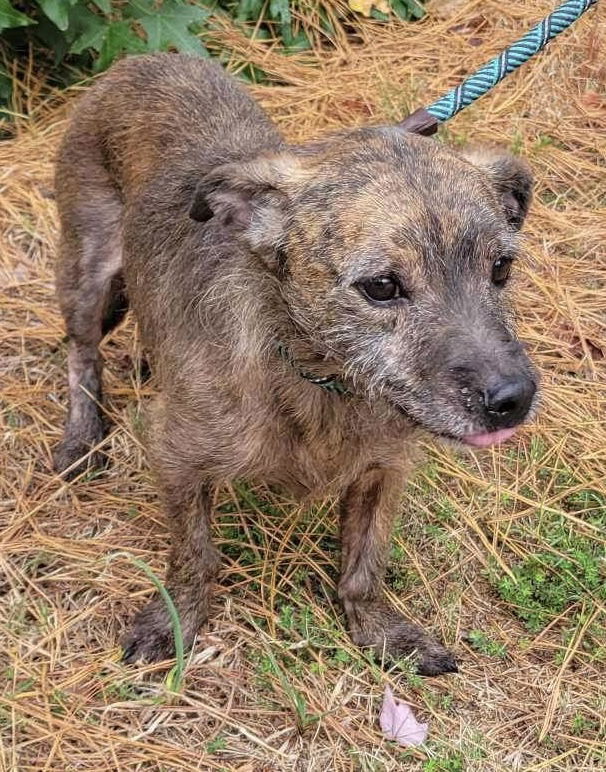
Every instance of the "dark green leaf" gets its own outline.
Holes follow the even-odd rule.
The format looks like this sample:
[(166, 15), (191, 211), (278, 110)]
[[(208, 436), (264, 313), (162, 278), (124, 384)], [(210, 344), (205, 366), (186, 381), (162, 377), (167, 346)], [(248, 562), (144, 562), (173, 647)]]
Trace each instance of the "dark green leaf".
[(64, 31), (68, 29), (69, 21), (69, 13), (72, 3), (70, 0), (37, 0), (37, 3), (45, 15), (56, 25), (59, 30)]
[(390, 4), (393, 12), (401, 19), (407, 21), (411, 19), (411, 14), (408, 8), (402, 0), (391, 0)]
[(106, 35), (101, 47), (99, 57), (95, 64), (95, 70), (100, 71), (104, 70), (118, 57), (124, 53), (142, 53), (145, 49), (145, 45), (135, 32), (130, 21), (125, 20), (111, 22), (107, 27)]
[(101, 49), (106, 36), (109, 25), (107, 21), (102, 17), (92, 12), (85, 5), (78, 5), (72, 11), (70, 15), (70, 29), (73, 33), (72, 41), (69, 49), (69, 53), (79, 55), (89, 49), (99, 52)]
[(389, 15), (382, 12), (376, 8), (373, 7), (370, 14), (371, 18), (381, 21), (385, 22), (389, 21)]
[(295, 36), (290, 36), (288, 44), (285, 44), (286, 53), (295, 53), (300, 51), (309, 50), (312, 46), (306, 33), (302, 30)]
[(251, 25), (243, 25), (242, 31), (246, 36), (255, 40), (268, 40), (272, 38), (272, 36), (270, 32), (267, 28), (262, 26), (258, 27), (254, 27)]
[(57, 64), (64, 58), (67, 53), (68, 47), (68, 38), (65, 32), (63, 32), (44, 14), (39, 17), (38, 23), (35, 29), (36, 41), (39, 50), (40, 44), (53, 54), (54, 63)]
[(104, 14), (109, 15), (112, 10), (111, 0), (93, 0), (94, 5), (98, 7)]
[(0, 0), (0, 30), (30, 25), (35, 23), (34, 21), (24, 14), (14, 9), (8, 0)]
[(409, 13), (413, 18), (418, 19), (424, 17), (425, 13), (424, 9), (417, 0), (402, 0), (403, 4), (407, 6)]
[(10, 98), (12, 91), (12, 80), (10, 76), (4, 71), (0, 71), (0, 104), (5, 104)]
[(329, 34), (333, 35), (335, 31), (334, 25), (327, 14), (324, 8), (320, 7), (319, 9), (320, 23), (322, 29)]
[(270, 0), (269, 7), (270, 17), (283, 25), (290, 25), (291, 21), (291, 16), (289, 4), (289, 0)]
[(240, 0), (237, 11), (236, 18), (241, 21), (257, 20), (261, 13), (263, 8), (264, 0)]
[(279, 25), (280, 34), (286, 46), (292, 46), (294, 38), (291, 25), (291, 14), (288, 0), (270, 0), (269, 11), (271, 18), (276, 21)]
[(181, 52), (207, 56), (207, 51), (200, 39), (189, 30), (193, 24), (200, 24), (208, 17), (209, 12), (201, 7), (185, 4), (176, 0), (165, 0), (158, 9), (148, 0), (131, 0), (130, 9), (133, 17), (139, 20), (147, 36), (147, 47), (149, 51), (166, 50), (174, 48)]
[(239, 77), (248, 83), (252, 83), (254, 84), (261, 83), (267, 80), (267, 74), (262, 69), (258, 68), (251, 64), (247, 64), (243, 69), (239, 71), (238, 76)]

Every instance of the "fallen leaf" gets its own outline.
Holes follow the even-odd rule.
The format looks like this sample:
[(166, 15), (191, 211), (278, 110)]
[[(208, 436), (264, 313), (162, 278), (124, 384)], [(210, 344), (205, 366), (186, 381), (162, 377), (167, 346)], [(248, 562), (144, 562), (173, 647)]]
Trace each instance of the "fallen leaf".
[(429, 10), (433, 14), (438, 18), (444, 19), (448, 19), (460, 12), (462, 7), (463, 6), (468, 4), (468, 0), (442, 0), (437, 0), (436, 2), (430, 3)]
[(468, 34), (481, 32), (488, 24), (487, 19), (481, 15), (470, 17), (471, 18), (466, 18), (464, 22), (452, 26), (448, 28), (448, 33), (456, 34), (464, 36)]
[(428, 733), (428, 723), (418, 723), (410, 706), (406, 703), (395, 699), (391, 688), (386, 685), (383, 703), (379, 719), (381, 728), (384, 734), (388, 739), (397, 741), (401, 745), (407, 747), (420, 745), (426, 740)]
[(371, 9), (373, 4), (373, 0), (348, 0), (348, 4), (351, 10), (357, 13), (360, 13), (366, 17), (370, 16)]
[(351, 10), (355, 12), (364, 15), (366, 18), (370, 16), (373, 7), (385, 14), (389, 14), (391, 9), (387, 0), (348, 0), (348, 4)]
[(594, 91), (588, 91), (577, 101), (587, 120), (586, 124), (595, 128), (602, 127), (606, 122), (606, 99)]

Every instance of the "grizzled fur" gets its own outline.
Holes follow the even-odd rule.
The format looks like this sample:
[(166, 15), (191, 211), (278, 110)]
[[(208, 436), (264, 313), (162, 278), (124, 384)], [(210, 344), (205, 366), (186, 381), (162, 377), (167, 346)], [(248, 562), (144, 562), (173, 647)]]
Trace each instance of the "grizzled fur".
[[(69, 413), (64, 437), (55, 454), (55, 467), (69, 475), (100, 459), (96, 447), (102, 439), (99, 341), (131, 304), (162, 393), (151, 418), (149, 453), (173, 534), (166, 582), (179, 610), (188, 645), (208, 613), (210, 588), (221, 562), (209, 534), (213, 491), (224, 482), (242, 477), (279, 486), (305, 498), (334, 494), (340, 499), (343, 556), (339, 593), (354, 641), (396, 655), (417, 651), (421, 673), (434, 674), (457, 669), (452, 655), (430, 635), (401, 617), (384, 600), (381, 587), (400, 493), (414, 461), (419, 430), (451, 438), (492, 429), (475, 396), (489, 377), (533, 371), (514, 335), (503, 291), (489, 281), (494, 260), (517, 253), (517, 231), (529, 205), (531, 181), (526, 165), (502, 153), (479, 149), (454, 151), (432, 140), (389, 127), (350, 130), (301, 146), (289, 146), (246, 92), (215, 64), (180, 55), (166, 54), (122, 60), (80, 100), (59, 153), (56, 184), (62, 236), (57, 272), (58, 295), (69, 333)], [(172, 650), (171, 626), (163, 602), (157, 597), (138, 615), (126, 645), (127, 659), (168, 657)], [(399, 276), (407, 296), (393, 305), (372, 304), (359, 292), (359, 281), (381, 273)], [(348, 395), (330, 393), (300, 376), (303, 370), (319, 376), (337, 374), (348, 387)]]

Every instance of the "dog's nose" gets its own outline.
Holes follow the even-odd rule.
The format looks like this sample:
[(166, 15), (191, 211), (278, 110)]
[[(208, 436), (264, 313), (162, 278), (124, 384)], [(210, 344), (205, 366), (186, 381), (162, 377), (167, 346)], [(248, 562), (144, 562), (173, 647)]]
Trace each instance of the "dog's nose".
[(489, 416), (491, 423), (497, 428), (510, 428), (521, 422), (526, 416), (529, 410), (536, 391), (536, 386), (532, 379), (526, 376), (501, 380), (484, 391), (484, 401), (485, 409)]

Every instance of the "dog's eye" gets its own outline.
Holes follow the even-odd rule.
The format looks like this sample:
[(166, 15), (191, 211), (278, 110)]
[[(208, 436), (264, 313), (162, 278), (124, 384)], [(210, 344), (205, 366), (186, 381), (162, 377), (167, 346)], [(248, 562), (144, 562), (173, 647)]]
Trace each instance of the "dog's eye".
[(493, 283), (497, 286), (503, 286), (509, 278), (512, 262), (512, 258), (507, 257), (503, 257), (496, 260), (493, 265), (491, 278)]
[(388, 275), (377, 276), (361, 280), (357, 285), (362, 294), (372, 301), (382, 303), (394, 300), (403, 297), (405, 294), (399, 282), (395, 277)]

